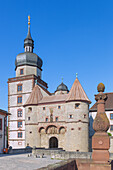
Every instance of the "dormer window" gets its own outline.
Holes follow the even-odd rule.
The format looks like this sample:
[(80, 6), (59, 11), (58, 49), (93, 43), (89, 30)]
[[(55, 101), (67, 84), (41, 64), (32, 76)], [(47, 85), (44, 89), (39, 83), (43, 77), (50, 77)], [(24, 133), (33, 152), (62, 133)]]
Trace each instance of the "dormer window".
[(80, 103), (76, 103), (75, 105), (75, 109), (79, 109), (80, 105)]

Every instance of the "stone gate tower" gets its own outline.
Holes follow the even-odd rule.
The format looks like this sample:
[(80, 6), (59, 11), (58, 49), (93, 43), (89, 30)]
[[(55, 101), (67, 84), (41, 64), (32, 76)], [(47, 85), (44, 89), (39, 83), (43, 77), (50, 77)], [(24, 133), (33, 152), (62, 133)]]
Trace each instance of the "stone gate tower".
[(38, 85), (42, 87), (45, 91), (48, 88), (47, 83), (45, 83), (42, 79), (42, 64), (43, 64), (42, 60), (37, 54), (33, 53), (34, 46), (34, 42), (31, 36), (30, 29), (30, 16), (28, 16), (28, 32), (27, 36), (24, 41), (24, 47), (25, 51), (22, 53), (18, 54), (15, 61), (15, 65), (16, 77), (8, 79), (8, 110), (11, 114), (8, 118), (8, 144), (14, 148), (21, 148), (25, 147), (25, 110), (23, 107), (23, 106), (28, 98), (34, 87), (36, 81)]

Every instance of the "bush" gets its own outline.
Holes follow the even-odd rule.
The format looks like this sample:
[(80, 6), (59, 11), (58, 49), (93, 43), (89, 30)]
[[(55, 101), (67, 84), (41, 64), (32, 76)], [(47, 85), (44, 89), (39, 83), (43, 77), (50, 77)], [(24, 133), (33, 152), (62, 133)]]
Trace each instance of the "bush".
[(112, 136), (112, 134), (108, 132), (108, 136)]

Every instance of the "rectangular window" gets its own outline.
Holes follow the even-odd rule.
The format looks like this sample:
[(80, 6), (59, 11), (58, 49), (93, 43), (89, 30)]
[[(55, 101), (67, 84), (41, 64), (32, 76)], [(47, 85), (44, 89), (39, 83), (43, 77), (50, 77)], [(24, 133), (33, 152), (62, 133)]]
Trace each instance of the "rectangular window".
[(60, 107), (62, 106), (58, 106), (58, 109), (62, 108)]
[(30, 117), (28, 117), (28, 120), (30, 120)]
[(69, 115), (69, 118), (73, 118), (73, 115)]
[(17, 99), (17, 103), (22, 103), (22, 96), (18, 96)]
[(46, 122), (48, 122), (48, 118), (46, 118)]
[(58, 121), (58, 117), (56, 117), (55, 119), (56, 123)]
[(17, 92), (22, 91), (22, 85), (17, 85), (17, 91), (19, 91)]
[(110, 125), (110, 130), (113, 131), (113, 125)]
[(17, 116), (20, 117), (22, 117), (22, 110), (18, 110), (17, 112)]
[(2, 130), (2, 119), (0, 119), (0, 130)]
[(22, 132), (18, 132), (18, 138), (22, 138)]
[(24, 73), (24, 69), (20, 69), (20, 75), (23, 75)]
[(45, 110), (45, 107), (43, 107), (43, 110)]
[(18, 128), (22, 128), (22, 121), (18, 121)]
[(110, 119), (113, 120), (113, 113), (110, 113)]
[(84, 118), (86, 118), (86, 114), (84, 114)]
[(79, 109), (79, 105), (81, 104), (77, 103), (75, 105), (75, 109)]

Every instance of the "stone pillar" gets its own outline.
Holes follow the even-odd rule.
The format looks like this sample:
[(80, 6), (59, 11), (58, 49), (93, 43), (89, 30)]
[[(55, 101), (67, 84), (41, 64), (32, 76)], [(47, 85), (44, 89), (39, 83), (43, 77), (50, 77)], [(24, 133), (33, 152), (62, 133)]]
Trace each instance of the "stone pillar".
[(93, 137), (92, 138), (92, 150), (93, 148), (92, 157), (93, 161), (101, 162), (105, 163), (103, 162), (108, 162), (109, 158), (109, 150), (108, 152), (110, 145), (110, 141), (109, 137), (107, 133), (107, 131), (109, 128), (110, 124), (105, 112), (105, 102), (107, 98), (107, 95), (104, 93), (103, 93), (105, 89), (105, 87), (103, 83), (100, 83), (97, 87), (97, 89), (99, 93), (96, 96), (95, 94), (95, 99), (97, 102), (97, 114), (94, 120), (93, 124), (93, 128), (95, 131), (95, 133)]

